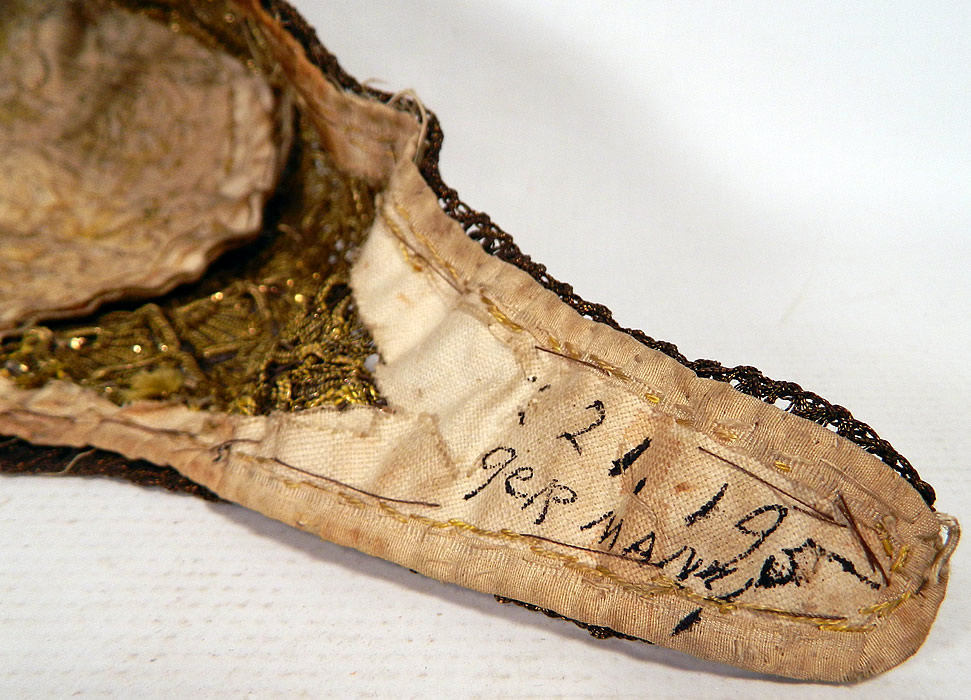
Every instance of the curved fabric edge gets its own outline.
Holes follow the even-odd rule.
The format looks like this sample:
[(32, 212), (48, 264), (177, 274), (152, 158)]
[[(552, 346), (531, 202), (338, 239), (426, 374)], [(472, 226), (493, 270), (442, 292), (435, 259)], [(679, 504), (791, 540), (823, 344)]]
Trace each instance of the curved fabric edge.
[[(726, 397), (738, 408), (728, 415), (731, 448), (762, 460), (783, 460), (812, 490), (826, 489), (827, 480), (801, 464), (835, 469), (839, 477), (884, 501), (905, 522), (923, 521), (929, 529), (932, 515), (905, 481), (878, 460), (831, 431), (734, 391), (728, 385), (703, 379), (670, 358), (645, 347), (629, 336), (582, 317), (525, 273), (488, 256), (440, 209), (438, 200), (409, 160), (414, 147), (380, 152), (393, 168), (356, 171), (379, 181), (389, 178), (389, 216), (399, 216), (431, 243), (435, 259), (474, 286), (479, 284), (501, 316), (524, 328), (548, 333), (570, 356), (597, 365), (608, 376), (637, 382), (661, 407), (674, 413), (692, 405)], [(503, 540), (498, 556), (506, 558), (512, 582), (483, 579), (474, 568), (459, 567), (432, 575), (480, 590), (514, 596), (549, 586), (549, 559), (562, 562), (554, 578), (559, 587), (577, 586), (575, 562), (548, 554), (502, 533), (484, 531), (470, 524), (410, 515), (380, 499), (335, 488), (301, 489), (269, 469), (257, 469), (230, 456), (217, 469), (211, 451), (234, 434), (226, 418), (209, 415), (183, 416), (175, 406), (140, 404), (124, 408), (100, 406), (108, 422), (91, 415), (93, 423), (79, 433), (55, 418), (22, 413), (18, 407), (34, 403), (32, 398), (20, 398), (7, 408), (8, 426), (41, 442), (53, 440), (68, 444), (92, 444), (89, 432), (94, 423), (115, 426), (97, 441), (129, 456), (172, 461), (187, 475), (223, 495), (329, 539), (419, 570), (425, 568), (414, 550), (396, 544), (404, 540), (425, 540), (430, 533), (443, 534), (440, 545), (459, 563), (473, 542), (488, 543)], [(936, 569), (915, 594), (899, 599), (877, 629), (843, 647), (853, 661), (839, 666), (830, 650), (821, 653), (818, 638), (844, 634), (820, 629), (786, 648), (740, 653), (727, 627), (715, 652), (704, 656), (765, 672), (791, 675), (790, 665), (797, 657), (806, 668), (802, 677), (849, 681), (887, 669), (913, 653), (922, 641), (944, 593), (947, 575), (941, 544), (928, 557)], [(556, 611), (582, 620), (603, 619), (606, 626), (637, 636), (647, 636), (641, 626), (643, 593), (618, 584), (611, 589), (609, 604), (592, 611), (580, 598), (577, 608)], [(130, 416), (160, 416), (177, 442), (179, 457), (171, 459), (170, 445), (160, 445), (146, 438)], [(208, 445), (185, 442), (187, 434), (212, 436)], [(354, 119), (355, 112), (339, 105), (337, 122)], [(70, 406), (87, 398), (60, 396), (53, 403)], [(714, 420), (697, 424), (699, 430), (715, 433), (720, 426)], [(410, 118), (404, 143), (414, 143), (415, 127)], [(784, 451), (773, 437), (796, 436)], [(552, 602), (532, 595), (528, 602), (543, 606)], [(391, 128), (401, 114), (389, 109)], [(357, 155), (347, 156), (347, 167), (352, 168)], [(62, 385), (52, 384), (52, 394), (63, 390)], [(384, 531), (380, 538), (366, 534), (370, 531)]]

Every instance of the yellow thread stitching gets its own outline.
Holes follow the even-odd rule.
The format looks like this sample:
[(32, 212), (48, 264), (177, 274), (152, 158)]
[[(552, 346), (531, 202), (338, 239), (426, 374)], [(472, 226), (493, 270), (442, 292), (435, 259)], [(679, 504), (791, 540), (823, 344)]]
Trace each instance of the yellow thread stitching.
[[(547, 332), (548, 344), (549, 348), (555, 353), (571, 359), (582, 361), (594, 366), (608, 375), (613, 376), (628, 382), (633, 381), (631, 377), (624, 372), (622, 368), (590, 353), (583, 353), (572, 343), (568, 341), (562, 342)], [(660, 397), (653, 395), (648, 395), (647, 400), (656, 399), (655, 403), (660, 402)]]
[(377, 505), (381, 508), (381, 510), (400, 523), (405, 523), (409, 522), (408, 517), (389, 505), (381, 501), (379, 501)]
[(609, 375), (619, 378), (625, 381), (632, 379), (617, 366), (605, 361), (598, 357), (593, 355), (589, 355), (590, 361)]
[(564, 341), (563, 344), (564, 349), (567, 355), (574, 359), (582, 359), (583, 355), (575, 345), (569, 341)]
[(407, 514), (409, 518), (416, 521), (431, 527), (442, 529), (443, 528), (450, 528), (451, 526), (449, 523), (432, 519), (427, 517), (416, 514)]
[[(579, 360), (584, 359), (610, 375), (629, 382), (633, 380), (621, 368), (594, 355), (581, 353), (569, 340), (562, 343), (547, 331), (548, 344), (555, 353)], [(393, 196), (392, 200), (396, 211), (408, 224), (411, 232), (429, 251), (438, 263), (444, 266), (457, 286), (460, 285), (461, 279), (454, 267), (441, 256), (428, 238), (419, 232), (415, 227), (410, 211)], [(513, 321), (491, 300), (483, 295), (479, 297), (486, 306), (488, 311), (502, 324), (517, 332), (527, 330)], [(734, 431), (719, 425), (713, 432), (717, 439), (730, 444), (736, 442), (740, 436)], [(399, 239), (403, 238), (400, 228), (390, 220), (386, 213), (382, 212), (382, 218), (388, 225)], [(772, 464), (779, 472), (788, 473), (792, 468), (788, 463), (777, 460)], [(651, 403), (660, 403), (661, 398), (651, 392), (643, 396)], [(675, 421), (682, 426), (690, 426), (694, 422), (689, 418), (679, 418)]]
[[(550, 550), (535, 544), (528, 547), (534, 554), (559, 561), (567, 568), (586, 574), (596, 575), (623, 589), (649, 596), (664, 592), (669, 592), (691, 600), (715, 605), (720, 612), (727, 613), (742, 609), (782, 616), (790, 620), (815, 624), (820, 630), (851, 632), (864, 632), (872, 629), (874, 625), (852, 626), (847, 621), (801, 615), (766, 606), (744, 603), (730, 603), (694, 593), (659, 575), (655, 585), (638, 584), (624, 579), (603, 566), (591, 567), (581, 563), (577, 557)], [(555, 352), (574, 359), (585, 359), (609, 375), (628, 381), (632, 380), (621, 368), (591, 354), (584, 355), (569, 341), (561, 342), (548, 332), (549, 345)], [(443, 522), (412, 514), (410, 518), (436, 528), (452, 528), (482, 536), (511, 540), (525, 538), (520, 534), (504, 529), (499, 532), (489, 531), (457, 519)], [(457, 284), (460, 279), (456, 269), (441, 256), (429, 240), (415, 229), (409, 212), (395, 200), (395, 209), (408, 223), (412, 233), (441, 265), (445, 268)], [(891, 613), (911, 596), (909, 590), (896, 599), (860, 609), (860, 614), (874, 614), (880, 619)], [(510, 319), (491, 299), (480, 294), (480, 299), (490, 314), (501, 324), (516, 332), (522, 332), (524, 328)], [(714, 437), (729, 443), (737, 441), (740, 435), (725, 426), (716, 426), (713, 431)], [(893, 556), (893, 546), (881, 521), (877, 528), (881, 535), (881, 541), (888, 556)], [(908, 552), (907, 547), (902, 547), (890, 571), (895, 572), (904, 565)], [(385, 214), (381, 216), (395, 235), (401, 238), (401, 229)], [(776, 459), (772, 466), (779, 471), (787, 474), (793, 468), (788, 464)], [(382, 505), (382, 510), (397, 520), (404, 516), (393, 507)], [(648, 392), (644, 398), (655, 404), (660, 403), (660, 397)], [(682, 419), (677, 422), (687, 426), (693, 422), (689, 419)]]
[(454, 267), (440, 255), (427, 237), (417, 231), (412, 230), (412, 233), (415, 237), (431, 254), (436, 261), (445, 268), (454, 283), (458, 285), (460, 281), (458, 274)]
[[(808, 616), (758, 604), (737, 602), (732, 603), (698, 594), (683, 587), (667, 577), (660, 575), (646, 583), (638, 583), (627, 580), (602, 565), (591, 566), (584, 564), (575, 556), (549, 549), (535, 543), (529, 545), (530, 551), (539, 556), (561, 562), (563, 566), (584, 575), (596, 577), (609, 582), (622, 590), (647, 598), (663, 594), (669, 594), (689, 600), (714, 606), (722, 613), (728, 614), (740, 609), (779, 616), (792, 621), (812, 624), (824, 631), (849, 632), (865, 632), (873, 629), (874, 625), (852, 625), (845, 619), (836, 619)], [(390, 505), (378, 500), (379, 509), (388, 516), (402, 523), (412, 520), (437, 529), (452, 529), (476, 535), (508, 541), (530, 539), (529, 536), (506, 529), (495, 531), (484, 529), (457, 518), (441, 521), (418, 514), (405, 514)], [(335, 491), (326, 487), (303, 481), (293, 481), (270, 475), (270, 479), (290, 488), (308, 487), (334, 495), (350, 505), (363, 509), (371, 504), (341, 491)], [(894, 599), (862, 608), (858, 611), (864, 615), (874, 615), (879, 619), (887, 617), (914, 594), (908, 590)], [(898, 568), (903, 565), (907, 552), (907, 546), (901, 548)], [(263, 459), (249, 455), (237, 455), (259, 461)]]
[(474, 531), (491, 536), (495, 536), (497, 533), (487, 530), (483, 530), (471, 524), (456, 518), (453, 518), (446, 521), (448, 525), (454, 528), (467, 531)]
[(548, 344), (554, 352), (563, 354), (563, 348), (555, 337), (547, 333), (548, 339)]
[(361, 509), (365, 508), (369, 504), (345, 492), (336, 492), (339, 498), (348, 505)]
[(859, 612), (864, 615), (875, 615), (879, 620), (889, 615), (912, 596), (912, 591), (907, 591), (896, 598), (880, 603), (860, 608)]
[[(414, 237), (427, 249), (434, 259), (448, 271), (453, 281), (458, 284), (460, 280), (458, 273), (454, 266), (441, 255), (429, 239), (417, 229), (409, 211), (398, 202), (396, 197), (392, 196), (392, 202), (396, 211), (408, 224), (409, 229)], [(385, 213), (383, 216), (384, 220), (388, 218)]]
[[(744, 609), (769, 613), (776, 615), (781, 616), (793, 621), (809, 623), (818, 626), (837, 626), (850, 627), (845, 618), (835, 618), (806, 615), (792, 612), (764, 605), (739, 603), (738, 605)], [(840, 631), (850, 631), (848, 628)]]
[[(439, 264), (447, 269), (443, 272), (437, 268), (433, 268), (454, 288), (461, 293), (462, 289), (459, 279), (456, 272), (437, 252), (428, 239), (412, 229), (411, 233), (422, 243), (423, 243)], [(382, 208), (380, 215), (382, 220), (402, 246), (407, 247), (406, 237), (396, 222)], [(416, 252), (410, 251), (413, 256), (417, 258), (422, 258)], [(447, 276), (445, 272), (449, 273)]]
[(882, 519), (876, 521), (875, 528), (880, 537), (881, 543), (888, 558), (893, 558), (894, 554), (894, 547), (888, 530)]
[(502, 312), (492, 300), (481, 294), (480, 299), (487, 308), (489, 313), (502, 325), (515, 332), (522, 332), (524, 328), (510, 319), (506, 314)]
[(398, 243), (403, 257), (413, 270), (420, 273), (424, 268), (419, 258), (413, 255), (403, 241), (399, 240)]
[(908, 557), (909, 551), (909, 546), (904, 544), (899, 551), (896, 558), (891, 566), (891, 572), (896, 572), (903, 567)]
[(739, 436), (736, 432), (723, 426), (716, 426), (712, 431), (715, 437), (720, 440), (727, 443), (731, 443), (737, 441)]
[[(602, 579), (624, 590), (648, 597), (664, 594), (670, 594), (690, 600), (715, 606), (722, 613), (730, 613), (740, 609), (782, 616), (793, 621), (813, 624), (822, 629), (851, 632), (866, 631), (873, 626), (851, 626), (845, 620), (803, 615), (762, 605), (743, 603), (730, 603), (698, 594), (682, 587), (672, 580), (662, 575), (647, 583), (636, 583), (623, 578), (602, 565), (594, 567), (584, 564), (575, 556), (552, 550), (537, 544), (531, 544), (528, 549), (537, 556), (561, 562), (565, 568)], [(445, 527), (482, 536), (504, 540), (529, 539), (529, 536), (504, 529), (497, 532), (481, 528), (455, 517), (446, 522), (436, 520), (412, 513), (408, 518), (433, 527)], [(402, 514), (391, 506), (383, 504), (381, 509), (396, 519)]]

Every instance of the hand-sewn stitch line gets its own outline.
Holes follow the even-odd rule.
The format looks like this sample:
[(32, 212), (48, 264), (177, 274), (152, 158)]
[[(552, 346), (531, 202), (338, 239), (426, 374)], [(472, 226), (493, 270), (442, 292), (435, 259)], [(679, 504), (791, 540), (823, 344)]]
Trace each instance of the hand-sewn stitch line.
[(885, 585), (889, 585), (889, 578), (883, 566), (873, 552), (860, 531), (857, 522), (852, 513), (841, 492), (837, 490), (837, 505), (841, 511), (850, 526), (853, 533), (863, 549), (865, 556), (872, 570), (879, 570), (884, 581)]
[[(547, 331), (539, 331), (548, 337), (553, 349), (545, 348), (539, 345), (534, 345), (534, 349), (576, 362), (628, 382), (636, 381), (616, 366), (592, 355), (586, 355), (587, 359), (569, 343), (562, 343)], [(407, 207), (394, 198), (394, 205), (399, 215), (405, 223), (408, 230), (431, 254), (434, 259), (447, 268), (456, 285), (465, 286), (452, 265), (444, 260), (428, 239), (414, 230), (413, 219)], [(484, 295), (480, 295), (480, 300), (485, 306), (488, 313), (506, 327), (519, 332), (527, 330), (511, 319), (495, 302)], [(723, 442), (730, 443), (736, 442), (739, 436), (735, 431), (717, 424), (713, 431), (714, 436)], [(831, 524), (845, 526), (831, 517), (787, 493), (786, 494), (810, 510), (798, 509)], [(382, 218), (395, 236), (406, 248), (410, 248), (402, 231), (386, 213), (382, 210)], [(708, 453), (717, 458), (723, 460), (776, 490), (781, 490), (746, 470), (713, 453)], [(777, 471), (785, 473), (791, 471), (791, 466), (775, 460), (774, 465)], [(660, 397), (648, 394), (646, 398), (653, 403), (660, 403)], [(412, 254), (429, 261), (412, 249)], [(441, 275), (442, 273), (429, 263), (430, 267)]]
[(874, 527), (880, 537), (881, 543), (888, 558), (893, 559), (895, 550), (891, 536), (883, 518), (876, 520)]
[[(270, 461), (285, 468), (307, 476), (313, 479), (319, 479), (335, 485), (381, 501), (409, 505), (414, 505), (432, 508), (441, 508), (440, 504), (421, 501), (393, 498), (370, 492), (332, 478), (293, 466), (275, 457), (260, 457), (243, 453), (230, 453), (234, 456), (261, 461)], [(230, 440), (223, 443), (217, 447), (217, 451), (223, 449), (235, 441)], [(312, 486), (314, 484), (303, 481), (293, 481), (287, 483), (296, 484), (307, 483)], [(347, 496), (348, 501), (353, 497)]]
[[(697, 594), (682, 587), (672, 581), (666, 586), (660, 585), (650, 588), (626, 580), (600, 566), (588, 567), (574, 557), (531, 545), (530, 550), (537, 554), (559, 560), (568, 568), (603, 577), (621, 588), (648, 595), (664, 592), (678, 591), (677, 595), (715, 605), (722, 612), (743, 609), (780, 615), (792, 620), (812, 623), (821, 629), (848, 632), (864, 632), (872, 629), (873, 625), (856, 626), (845, 624), (846, 618), (809, 616), (759, 605), (737, 602), (729, 603)], [(384, 209), (381, 213), (382, 220), (404, 248), (402, 252), (407, 263), (409, 251), (463, 294), (461, 280), (454, 267), (446, 261), (426, 237), (415, 230), (412, 217), (406, 206), (393, 198), (396, 211), (406, 224), (409, 231), (429, 252), (434, 259), (447, 271), (448, 275), (411, 247), (401, 229)], [(547, 332), (552, 345), (556, 350), (535, 346), (539, 350), (581, 363), (599, 371), (629, 381), (633, 380), (618, 367), (598, 358), (596, 362), (585, 361), (571, 344), (562, 344)], [(484, 536), (506, 539), (517, 539), (528, 536), (504, 530), (497, 533), (454, 519), (445, 522), (410, 513), (409, 518), (435, 528), (451, 528)], [(525, 330), (502, 311), (494, 301), (480, 294), (485, 311), (507, 328)], [(909, 592), (896, 599), (861, 609), (859, 613), (882, 612), (876, 616), (882, 619), (910, 597)], [(807, 504), (810, 511), (802, 511), (842, 528), (847, 526)], [(387, 515), (396, 519), (400, 512), (390, 506), (382, 505), (381, 510)], [(776, 470), (784, 472), (791, 469), (787, 463), (775, 462)], [(660, 576), (653, 580), (663, 583), (667, 577)], [(713, 452), (712, 456), (736, 466)], [(742, 470), (760, 481), (764, 481), (747, 470)], [(791, 497), (798, 502), (803, 503), (799, 498)]]
[[(436, 273), (460, 294), (464, 294), (464, 289), (459, 286), (457, 278), (451, 278), (436, 266), (432, 265), (430, 261), (413, 248), (404, 235), (396, 222), (383, 210), (381, 212), (381, 219), (404, 248), (410, 251), (411, 255), (425, 263), (426, 267)], [(405, 258), (414, 270), (414, 266), (408, 259), (408, 255), (405, 253)]]
[[(535, 554), (560, 561), (564, 567), (604, 579), (621, 589), (646, 597), (666, 593), (712, 605), (726, 613), (741, 609), (778, 615), (794, 621), (812, 623), (822, 630), (845, 632), (865, 632), (873, 629), (875, 625), (852, 626), (831, 618), (810, 617), (760, 605), (737, 602), (731, 603), (697, 594), (661, 575), (653, 579), (650, 584), (633, 583), (602, 566), (590, 566), (582, 563), (575, 557), (546, 549), (534, 544), (528, 548)], [(520, 541), (534, 538), (504, 528), (497, 532), (485, 529), (457, 519), (442, 521), (417, 514), (405, 514), (387, 505), (379, 509), (385, 515), (401, 522), (400, 516), (437, 529), (451, 529), (487, 537)], [(862, 615), (875, 615), (877, 619), (884, 619), (912, 597), (914, 591), (907, 591), (896, 598), (859, 609)], [(328, 487), (306, 482), (293, 482), (269, 472), (265, 477), (288, 488), (309, 488), (335, 496), (345, 502), (348, 495)], [(202, 443), (191, 432), (166, 428), (163, 432), (183, 437), (204, 453), (211, 453), (213, 448)], [(20, 413), (44, 420), (55, 420), (74, 422), (72, 418), (40, 414), (25, 408), (11, 407), (7, 412)], [(254, 462), (272, 462), (272, 459), (238, 453), (230, 455), (233, 459), (243, 457)], [(147, 429), (137, 423), (122, 419), (105, 419), (130, 428)], [(354, 498), (354, 506), (364, 509), (374, 504)], [(382, 497), (366, 494), (378, 501)]]
[(458, 283), (460, 281), (460, 277), (453, 265), (439, 253), (437, 249), (432, 243), (429, 238), (416, 227), (410, 212), (399, 200), (396, 194), (392, 193), (390, 198), (396, 212), (405, 222), (412, 235), (430, 252), (434, 259), (448, 271), (454, 281)]
[(525, 330), (523, 327), (513, 321), (501, 311), (497, 305), (490, 299), (484, 295), (480, 293), (480, 299), (486, 307), (490, 314), (501, 324), (510, 330), (519, 333)]
[(891, 573), (895, 573), (904, 566), (909, 554), (909, 546), (904, 544), (901, 548), (897, 556), (893, 562), (890, 569)]
[(796, 509), (818, 519), (833, 525), (843, 527), (847, 527), (847, 525), (840, 523), (831, 516), (817, 509), (812, 505), (775, 485), (761, 478), (749, 470), (699, 445), (698, 450), (721, 461), (739, 470), (768, 487), (804, 506), (804, 508), (793, 507)]
[[(723, 613), (745, 610), (779, 616), (791, 621), (811, 624), (824, 631), (851, 632), (866, 632), (875, 628), (875, 624), (849, 625), (847, 617), (822, 615), (808, 615), (752, 603), (729, 602), (695, 593), (663, 575), (656, 577), (647, 583), (638, 583), (627, 580), (601, 565), (593, 566), (584, 564), (576, 557), (532, 544), (528, 549), (535, 555), (558, 561), (566, 568), (603, 579), (620, 589), (648, 598), (658, 595), (672, 595), (714, 606)], [(539, 536), (519, 533), (506, 529), (495, 531), (482, 528), (457, 518), (441, 521), (418, 514), (406, 514), (386, 504), (379, 504), (381, 513), (402, 523), (411, 520), (436, 529), (449, 529), (470, 534), (510, 541), (547, 540)], [(305, 482), (290, 482), (268, 473), (268, 478), (289, 487), (309, 487), (335, 496), (354, 507), (363, 509), (375, 505), (330, 488)], [(873, 615), (878, 619), (884, 619), (912, 597), (914, 591), (907, 591), (896, 598), (859, 609), (860, 614)], [(236, 453), (233, 457), (246, 457), (257, 462), (273, 460)], [(579, 549), (584, 548), (552, 540), (546, 541)], [(597, 554), (611, 554), (597, 551)], [(371, 496), (377, 500), (381, 496)]]
[[(575, 361), (626, 381), (635, 381), (620, 368), (594, 356), (584, 356), (568, 343), (562, 344), (550, 333), (546, 332), (553, 350), (537, 345), (535, 349)], [(407, 225), (408, 230), (432, 253), (433, 257), (447, 268), (457, 283), (462, 284), (453, 266), (444, 260), (427, 238), (415, 230), (413, 217), (407, 207), (394, 196), (394, 204), (398, 213)], [(509, 327), (505, 320), (522, 330), (527, 330), (514, 321), (491, 299), (480, 295), (487, 311), (505, 326)], [(714, 436), (724, 442), (733, 443), (738, 439), (737, 433), (731, 429), (715, 427)], [(787, 473), (793, 469), (789, 464), (777, 460), (772, 464), (778, 472)], [(858, 485), (856, 481), (837, 468), (829, 465), (823, 459), (820, 463), (831, 467), (840, 475)], [(822, 514), (825, 521), (838, 524), (831, 518)], [(396, 236), (403, 240), (400, 229), (395, 228)], [(647, 396), (648, 401), (658, 398), (654, 403), (660, 403), (659, 397)], [(872, 494), (870, 490), (860, 485), (866, 492)], [(387, 222), (388, 217), (382, 213)], [(875, 497), (878, 502), (884, 501)]]

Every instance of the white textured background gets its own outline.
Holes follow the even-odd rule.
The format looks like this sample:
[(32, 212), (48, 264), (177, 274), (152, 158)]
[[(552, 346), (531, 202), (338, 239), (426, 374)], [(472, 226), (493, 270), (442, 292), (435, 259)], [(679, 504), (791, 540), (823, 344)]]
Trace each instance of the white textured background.
[[(385, 89), (414, 88), (445, 125), (442, 173), (470, 205), (491, 214), (532, 255), (588, 299), (608, 304), (622, 323), (677, 343), (688, 356), (755, 365), (774, 378), (794, 380), (851, 410), (894, 444), (939, 491), (938, 507), (970, 523), (971, 365), (965, 355), (971, 342), (971, 7), (965, 2), (754, 3), (378, 2), (297, 2), (346, 69), (360, 79), (381, 78)], [(579, 629), (318, 540), (247, 511), (101, 480), (0, 477), (0, 697), (251, 697), (389, 696), (902, 697), (961, 697), (969, 679), (971, 544), (958, 549), (940, 618), (922, 650), (902, 667), (854, 688), (824, 687), (767, 679), (643, 644), (594, 640)]]

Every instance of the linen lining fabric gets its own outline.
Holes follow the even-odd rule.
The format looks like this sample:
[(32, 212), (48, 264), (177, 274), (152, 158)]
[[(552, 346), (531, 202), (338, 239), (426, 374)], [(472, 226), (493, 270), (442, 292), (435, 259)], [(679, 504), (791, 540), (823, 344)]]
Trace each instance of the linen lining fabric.
[[(192, 321), (174, 337), (188, 358), (129, 366), (109, 381), (97, 370), (36, 372), (39, 345), (53, 358), (78, 329), (29, 330), (6, 346), (8, 368), (0, 380), (0, 433), (45, 445), (109, 449), (130, 458), (171, 465), (194, 484), (295, 526), (438, 578), (551, 611), (586, 624), (754, 670), (805, 679), (849, 681), (882, 672), (914, 653), (926, 636), (946, 588), (948, 559), (957, 541), (957, 522), (931, 509), (932, 492), (868, 427), (792, 385), (766, 381), (749, 396), (709, 376), (732, 374), (714, 363), (689, 363), (672, 348), (614, 328), (608, 311), (578, 300), (491, 228), (489, 220), (463, 209), (441, 183), (434, 163), (441, 138), (435, 122), (406, 98), (393, 101), (423, 114), (421, 121), (358, 87), (359, 95), (338, 89), (348, 83), (290, 9), (241, 1), (230, 7), (280, 92), (288, 92), (301, 117), (295, 149), (317, 153), (338, 176), (360, 182), (350, 199), (367, 198), (347, 262), (299, 285), (251, 280), (251, 309), (266, 310), (266, 326), (241, 323), (225, 332), (271, 338), (229, 373), (257, 388), (276, 383), (276, 390), (245, 401), (219, 401), (219, 375), (210, 371), (246, 352), (225, 340), (192, 386), (185, 381), (199, 343), (183, 343)], [(294, 384), (275, 380), (302, 367), (305, 386), (329, 376), (333, 390), (294, 402)], [(800, 415), (824, 406), (835, 432)], [(277, 236), (294, 228), (313, 232), (326, 217), (301, 227), (277, 221)], [(181, 299), (156, 305), (167, 318), (187, 304)], [(259, 304), (266, 294), (288, 298), (284, 308)], [(326, 336), (355, 338), (347, 348), (322, 343)], [(742, 385), (762, 376), (736, 367)], [(781, 397), (792, 397), (791, 412), (771, 405)], [(211, 305), (225, 300), (203, 280)], [(354, 291), (327, 301), (335, 284)], [(340, 322), (308, 323), (323, 311)], [(164, 365), (174, 380), (152, 375)], [(319, 187), (299, 204), (310, 207)], [(294, 170), (305, 179), (314, 166)], [(157, 349), (162, 332), (147, 341)], [(331, 364), (350, 370), (334, 376)]]

